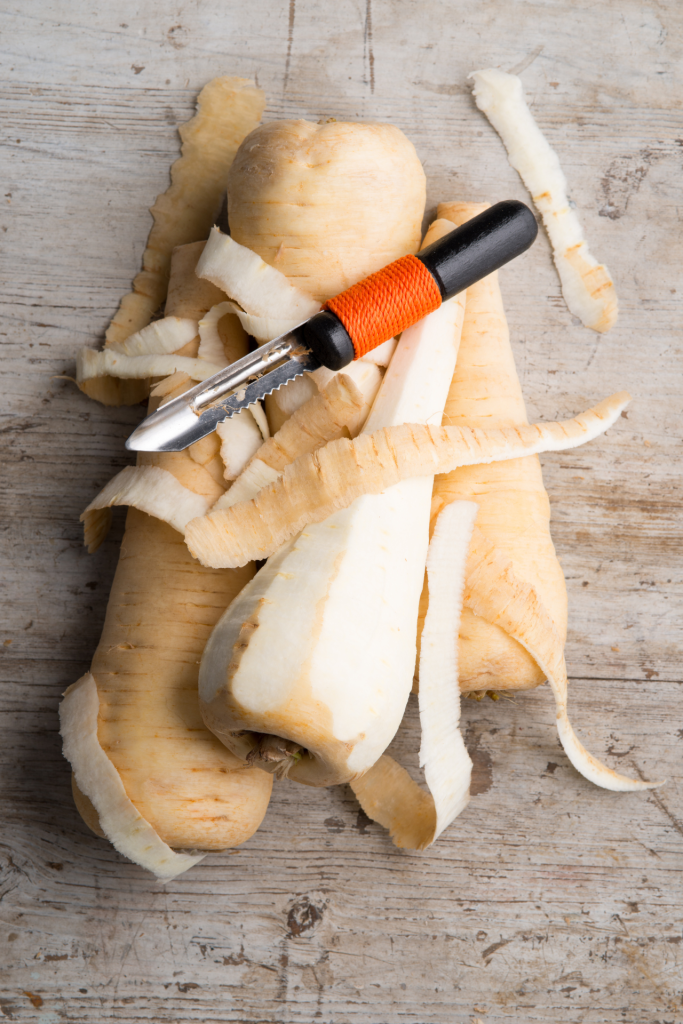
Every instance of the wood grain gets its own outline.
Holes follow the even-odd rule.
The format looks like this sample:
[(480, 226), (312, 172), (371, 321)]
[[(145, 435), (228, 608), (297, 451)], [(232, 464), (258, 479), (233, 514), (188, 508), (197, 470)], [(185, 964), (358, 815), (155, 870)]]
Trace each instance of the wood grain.
[[(683, 126), (680, 113), (683, 11), (675, 0), (464, 4), (463, 0), (282, 0), (122, 3), (103, 7), (92, 0), (28, 0), (3, 10), (2, 342), (2, 701), (3, 821), (0, 881), (0, 1009), (7, 1020), (115, 1022), (168, 1021), (369, 1024), (519, 1021), (564, 1024), (660, 1024), (682, 1020), (682, 922), (683, 579), (680, 484), (683, 289), (680, 196)], [(313, 791), (282, 782), (258, 835), (232, 854), (210, 856), (192, 872), (163, 887), (87, 831), (73, 807), (54, 714), (60, 692), (87, 667), (99, 636), (123, 522), (94, 557), (82, 549), (78, 514), (108, 478), (130, 461), (122, 445), (142, 409), (105, 409), (87, 400), (68, 380), (79, 345), (96, 345), (138, 266), (151, 221), (147, 212), (179, 150), (175, 125), (191, 116), (196, 92), (213, 74), (255, 76), (269, 98), (267, 116), (388, 120), (413, 138), (428, 175), (429, 200), (527, 198), (496, 137), (471, 100), (465, 76), (476, 67), (525, 65), (522, 76), (535, 116), (559, 153), (594, 253), (607, 263), (618, 285), (621, 313), (617, 328), (601, 338), (574, 322), (565, 308), (545, 239), (501, 275), (518, 365), (531, 417), (553, 419), (571, 415), (609, 392), (628, 387), (636, 399), (617, 427), (591, 446), (542, 460), (553, 507), (553, 533), (569, 585), (572, 719), (590, 748), (618, 770), (669, 777), (667, 786), (646, 796), (598, 792), (573, 771), (555, 739), (551, 698), (546, 688), (496, 703), (465, 701), (464, 724), (475, 767), (473, 803), (433, 849), (421, 854), (400, 853), (361, 812), (347, 788)], [(392, 751), (416, 773), (417, 717), (412, 703)]]

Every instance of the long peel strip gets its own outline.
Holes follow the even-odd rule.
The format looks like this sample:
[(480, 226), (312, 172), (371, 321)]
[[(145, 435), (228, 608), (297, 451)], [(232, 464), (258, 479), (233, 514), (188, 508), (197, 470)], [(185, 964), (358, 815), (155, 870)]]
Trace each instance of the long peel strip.
[(423, 849), (432, 844), (468, 803), (472, 764), (459, 729), (460, 699), (457, 658), (459, 629), (468, 549), (477, 508), (474, 502), (455, 502), (445, 507), (438, 518), (428, 552), (429, 607), (425, 620), (421, 643), (419, 707), (422, 732), (420, 758), (429, 792), (425, 792), (390, 756), (384, 754), (374, 766), (351, 786), (366, 814), (387, 828), (395, 845), (400, 848)]
[(405, 478), (450, 472), (458, 466), (479, 464), (575, 447), (598, 436), (613, 425), (631, 397), (622, 391), (569, 421), (492, 430), (458, 427), (435, 427), (411, 424), (390, 427), (349, 440), (341, 438), (310, 454), (304, 455), (285, 469), (281, 478), (262, 490), (255, 499), (213, 512), (189, 523), (185, 534), (190, 552), (204, 564), (216, 567), (233, 567), (266, 557), (310, 523), (321, 522), (337, 510), (347, 507), (363, 494), (380, 493)]
[(474, 97), (478, 107), (484, 112), (505, 145), (510, 163), (520, 175), (541, 215), (553, 249), (553, 256), (567, 306), (587, 326), (598, 332), (606, 332), (616, 323), (618, 308), (615, 287), (608, 270), (593, 257), (588, 248), (576, 211), (570, 204), (567, 194), (567, 183), (556, 153), (550, 146), (534, 119), (526, 103), (521, 80), (516, 76), (494, 68), (471, 73), (469, 77), (474, 80)]
[(526, 649), (547, 677), (556, 702), (558, 735), (567, 756), (576, 769), (590, 781), (603, 788), (615, 791), (632, 791), (653, 788), (663, 783), (634, 779), (618, 774), (603, 764), (586, 750), (576, 736), (567, 714), (567, 676), (562, 643), (548, 614), (532, 586), (516, 577), (510, 561), (475, 526), (468, 562), (464, 602), (475, 614), (499, 626)]

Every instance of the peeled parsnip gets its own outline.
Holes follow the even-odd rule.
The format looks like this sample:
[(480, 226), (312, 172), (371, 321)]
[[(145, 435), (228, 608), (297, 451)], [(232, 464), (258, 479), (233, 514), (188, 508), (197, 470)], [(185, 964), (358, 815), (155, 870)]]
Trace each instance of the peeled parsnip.
[[(98, 742), (120, 776), (126, 793), (139, 813), (166, 844), (177, 849), (220, 850), (246, 841), (260, 824), (268, 803), (272, 782), (267, 773), (245, 767), (202, 724), (197, 701), (197, 670), (205, 643), (217, 619), (254, 572), (251, 565), (236, 571), (209, 571), (192, 560), (179, 533), (166, 524), (131, 507), (100, 643), (91, 664), (99, 699)], [(172, 475), (180, 486), (206, 500), (215, 501), (225, 489), (188, 452), (141, 454), (138, 463)], [(182, 316), (190, 305), (202, 306), (198, 292), (205, 288), (205, 310), (214, 304), (214, 289), (194, 277), (194, 268), (201, 246), (194, 249), (186, 278), (171, 277), (173, 289), (169, 294), (167, 312)], [(97, 826), (91, 806), (76, 789), (77, 802), (89, 824)], [(187, 254), (181, 248), (176, 254), (184, 261)]]
[[(532, 583), (552, 619), (560, 644), (564, 644), (567, 622), (567, 599), (563, 574), (556, 557), (549, 529), (550, 508), (537, 455), (519, 459), (485, 465), (463, 466), (435, 479), (432, 513), (432, 524), (444, 506), (454, 500), (473, 500), (479, 504), (477, 527), (511, 560), (518, 578)], [(497, 275), (493, 274), (468, 289), (466, 314), (458, 361), (444, 412), (443, 425), (486, 429), (524, 425), (529, 422), (516, 370)], [(460, 686), (463, 691), (498, 689), (526, 689), (543, 683), (546, 677), (528, 652), (501, 628), (475, 615), (465, 602), (460, 627)], [(457, 227), (486, 208), (485, 204), (441, 203), (437, 212)], [(426, 609), (426, 590), (421, 603), (421, 619)]]
[[(223, 616), (207, 645), (200, 673), (200, 698), (204, 721), (236, 754), (249, 757), (263, 734), (280, 737), (298, 746), (289, 768), (290, 778), (312, 785), (331, 785), (355, 778), (375, 763), (397, 730), (410, 691), (415, 650), (415, 628), (427, 546), (432, 477), (405, 480), (379, 494), (363, 496), (351, 506), (308, 528), (271, 558)], [(457, 298), (403, 334), (365, 429), (387, 423), (438, 418), (455, 358), (463, 307)]]
[[(303, 120), (273, 121), (254, 130), (243, 142), (230, 169), (228, 185), (231, 237), (258, 254), (265, 262), (281, 271), (295, 286), (322, 302), (401, 256), (418, 251), (426, 192), (425, 174), (412, 143), (393, 125), (334, 122), (315, 124)], [(308, 376), (296, 379), (265, 400), (272, 432), (278, 430), (289, 415), (315, 394), (315, 382)], [(275, 326), (271, 338), (281, 332)]]
[[(205, 723), (237, 754), (310, 785), (332, 785), (357, 777), (374, 764), (398, 728), (410, 690), (415, 643), (413, 634), (426, 555), (432, 479), (406, 480), (380, 494), (362, 497), (348, 508), (307, 529), (269, 560), (222, 617), (207, 646), (200, 671), (200, 701)], [(458, 296), (402, 335), (365, 428), (368, 432), (392, 423), (438, 421), (455, 362), (463, 313), (463, 300)], [(286, 744), (275, 750), (272, 739)]]

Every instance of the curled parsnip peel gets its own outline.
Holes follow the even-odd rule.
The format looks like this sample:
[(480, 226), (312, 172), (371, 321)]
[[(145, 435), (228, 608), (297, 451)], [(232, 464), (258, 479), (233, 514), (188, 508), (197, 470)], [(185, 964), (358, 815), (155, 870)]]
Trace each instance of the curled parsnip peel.
[(363, 495), (380, 493), (403, 480), (449, 472), (458, 467), (569, 449), (592, 440), (612, 426), (631, 398), (626, 392), (619, 392), (571, 420), (488, 431), (479, 428), (435, 427), (412, 424), (388, 427), (352, 440), (339, 439), (308, 455), (303, 456), (285, 470), (280, 479), (262, 490), (256, 498), (189, 522), (185, 536), (190, 552), (203, 563), (216, 567), (234, 567), (270, 555), (309, 524), (318, 523)]
[[(179, 129), (182, 145), (180, 158), (171, 166), (171, 184), (167, 191), (158, 197), (150, 211), (154, 221), (142, 259), (142, 270), (133, 280), (133, 290), (124, 296), (106, 332), (106, 344), (123, 341), (131, 334), (145, 327), (166, 297), (170, 263), (173, 249), (205, 238), (219, 209), (227, 172), (240, 142), (259, 123), (265, 103), (264, 93), (245, 78), (223, 77), (210, 81), (198, 95), (196, 115)], [(90, 397), (109, 405), (131, 405), (140, 401), (148, 394), (148, 381), (102, 376), (81, 381), (78, 386)]]
[(231, 310), (238, 318), (244, 330), (260, 344), (267, 342), (288, 332), (301, 323), (301, 316), (288, 317), (284, 316), (273, 317), (269, 316), (256, 316), (246, 312), (234, 303), (229, 303)]
[(218, 327), (219, 322), (225, 315), (234, 311), (234, 304), (227, 302), (222, 302), (212, 307), (198, 324), (198, 329), (200, 340), (197, 354), (199, 359), (204, 359), (222, 368), (228, 365), (230, 361), (226, 356), (222, 340)]
[(110, 347), (100, 351), (82, 348), (77, 357), (77, 380), (79, 384), (92, 378), (113, 377), (125, 379), (145, 379), (157, 376), (166, 376), (181, 371), (194, 381), (202, 381), (216, 373), (222, 368), (205, 360), (172, 354), (151, 354), (130, 356), (116, 351)]
[(653, 788), (663, 783), (634, 779), (618, 774), (603, 764), (586, 750), (575, 735), (567, 714), (567, 677), (562, 645), (551, 619), (532, 585), (518, 579), (509, 560), (475, 526), (468, 560), (464, 599), (475, 614), (499, 625), (522, 645), (536, 661), (549, 682), (556, 702), (558, 735), (567, 756), (576, 769), (590, 781), (603, 788), (615, 791), (632, 791)]
[(198, 323), (194, 319), (174, 317), (165, 317), (150, 324), (121, 342), (111, 343), (109, 347), (112, 351), (118, 352), (129, 356), (138, 356), (152, 354), (167, 354), (176, 352), (185, 345), (196, 337), (198, 332)]
[(259, 123), (265, 104), (265, 94), (249, 80), (233, 77), (223, 77), (211, 80), (198, 95), (196, 116), (178, 128), (182, 143), (180, 157), (171, 167), (171, 186), (156, 201), (151, 210), (154, 221), (143, 257), (143, 269), (135, 278), (132, 292), (124, 297), (107, 331), (107, 342), (119, 342), (144, 326), (165, 298), (173, 248), (205, 238), (219, 209), (227, 172), (243, 139)]
[(217, 227), (213, 227), (197, 267), (197, 276), (210, 281), (238, 303), (244, 311), (255, 316), (277, 318), (298, 317), (299, 323), (320, 310), (320, 303), (292, 285), (284, 274), (264, 262), (257, 254), (221, 232)]
[(394, 760), (385, 755), (359, 779), (352, 782), (351, 786), (366, 814), (390, 830), (392, 840), (398, 848), (426, 849), (462, 811), (468, 803), (472, 764), (459, 729), (460, 713), (457, 656), (457, 640), (469, 543), (478, 506), (471, 502), (455, 502), (445, 508), (438, 518), (428, 552), (429, 606), (423, 629), (420, 662), (419, 710), (422, 733), (420, 758), (429, 792), (425, 793)]
[(220, 450), (221, 446), (220, 437), (214, 432), (189, 446), (187, 450), (193, 461), (204, 468), (210, 475), (214, 481), (222, 490), (225, 486), (224, 466)]
[(216, 433), (221, 443), (220, 453), (224, 466), (224, 478), (230, 482), (240, 475), (259, 449), (263, 442), (263, 434), (252, 412), (254, 407), (244, 409), (237, 414), (219, 424), (216, 429)]
[(579, 219), (567, 196), (567, 182), (557, 155), (540, 130), (527, 106), (521, 81), (517, 76), (494, 69), (473, 72), (469, 77), (474, 80), (474, 95), (478, 108), (484, 112), (504, 143), (510, 163), (519, 173), (541, 215), (553, 249), (553, 254), (564, 297), (570, 312), (579, 317), (584, 325), (598, 332), (607, 332), (616, 322), (618, 310), (616, 291), (608, 270), (593, 257), (588, 248)]
[(354, 428), (364, 419), (368, 410), (362, 393), (349, 376), (342, 373), (334, 376), (326, 388), (307, 402), (289, 418), (275, 435), (263, 443), (228, 491), (218, 499), (213, 509), (229, 508), (238, 502), (251, 499), (265, 486), (277, 479), (283, 469), (301, 455), (316, 450), (330, 440), (357, 432)]
[(59, 709), (60, 725), (64, 755), (71, 764), (78, 790), (89, 799), (97, 813), (99, 827), (118, 852), (155, 874), (157, 878), (167, 881), (173, 879), (202, 860), (206, 853), (177, 853), (163, 841), (151, 824), (141, 815), (127, 795), (119, 774), (99, 743), (97, 733), (99, 699), (94, 676), (89, 672), (66, 690)]
[(205, 514), (212, 505), (209, 500), (184, 486), (167, 470), (152, 466), (128, 466), (110, 481), (83, 512), (80, 518), (84, 525), (84, 541), (90, 553), (96, 551), (102, 541), (99, 511), (116, 506), (132, 506), (169, 524), (174, 529), (183, 534), (187, 523), (196, 516)]

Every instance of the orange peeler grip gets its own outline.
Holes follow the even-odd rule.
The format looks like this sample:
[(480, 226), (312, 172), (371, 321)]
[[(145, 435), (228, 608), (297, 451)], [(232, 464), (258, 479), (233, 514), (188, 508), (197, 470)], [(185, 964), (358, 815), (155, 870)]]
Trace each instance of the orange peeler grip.
[(326, 302), (323, 307), (336, 315), (350, 336), (355, 352), (355, 358), (359, 358), (438, 308), (442, 302), (440, 289), (431, 273), (416, 256), (406, 255)]

